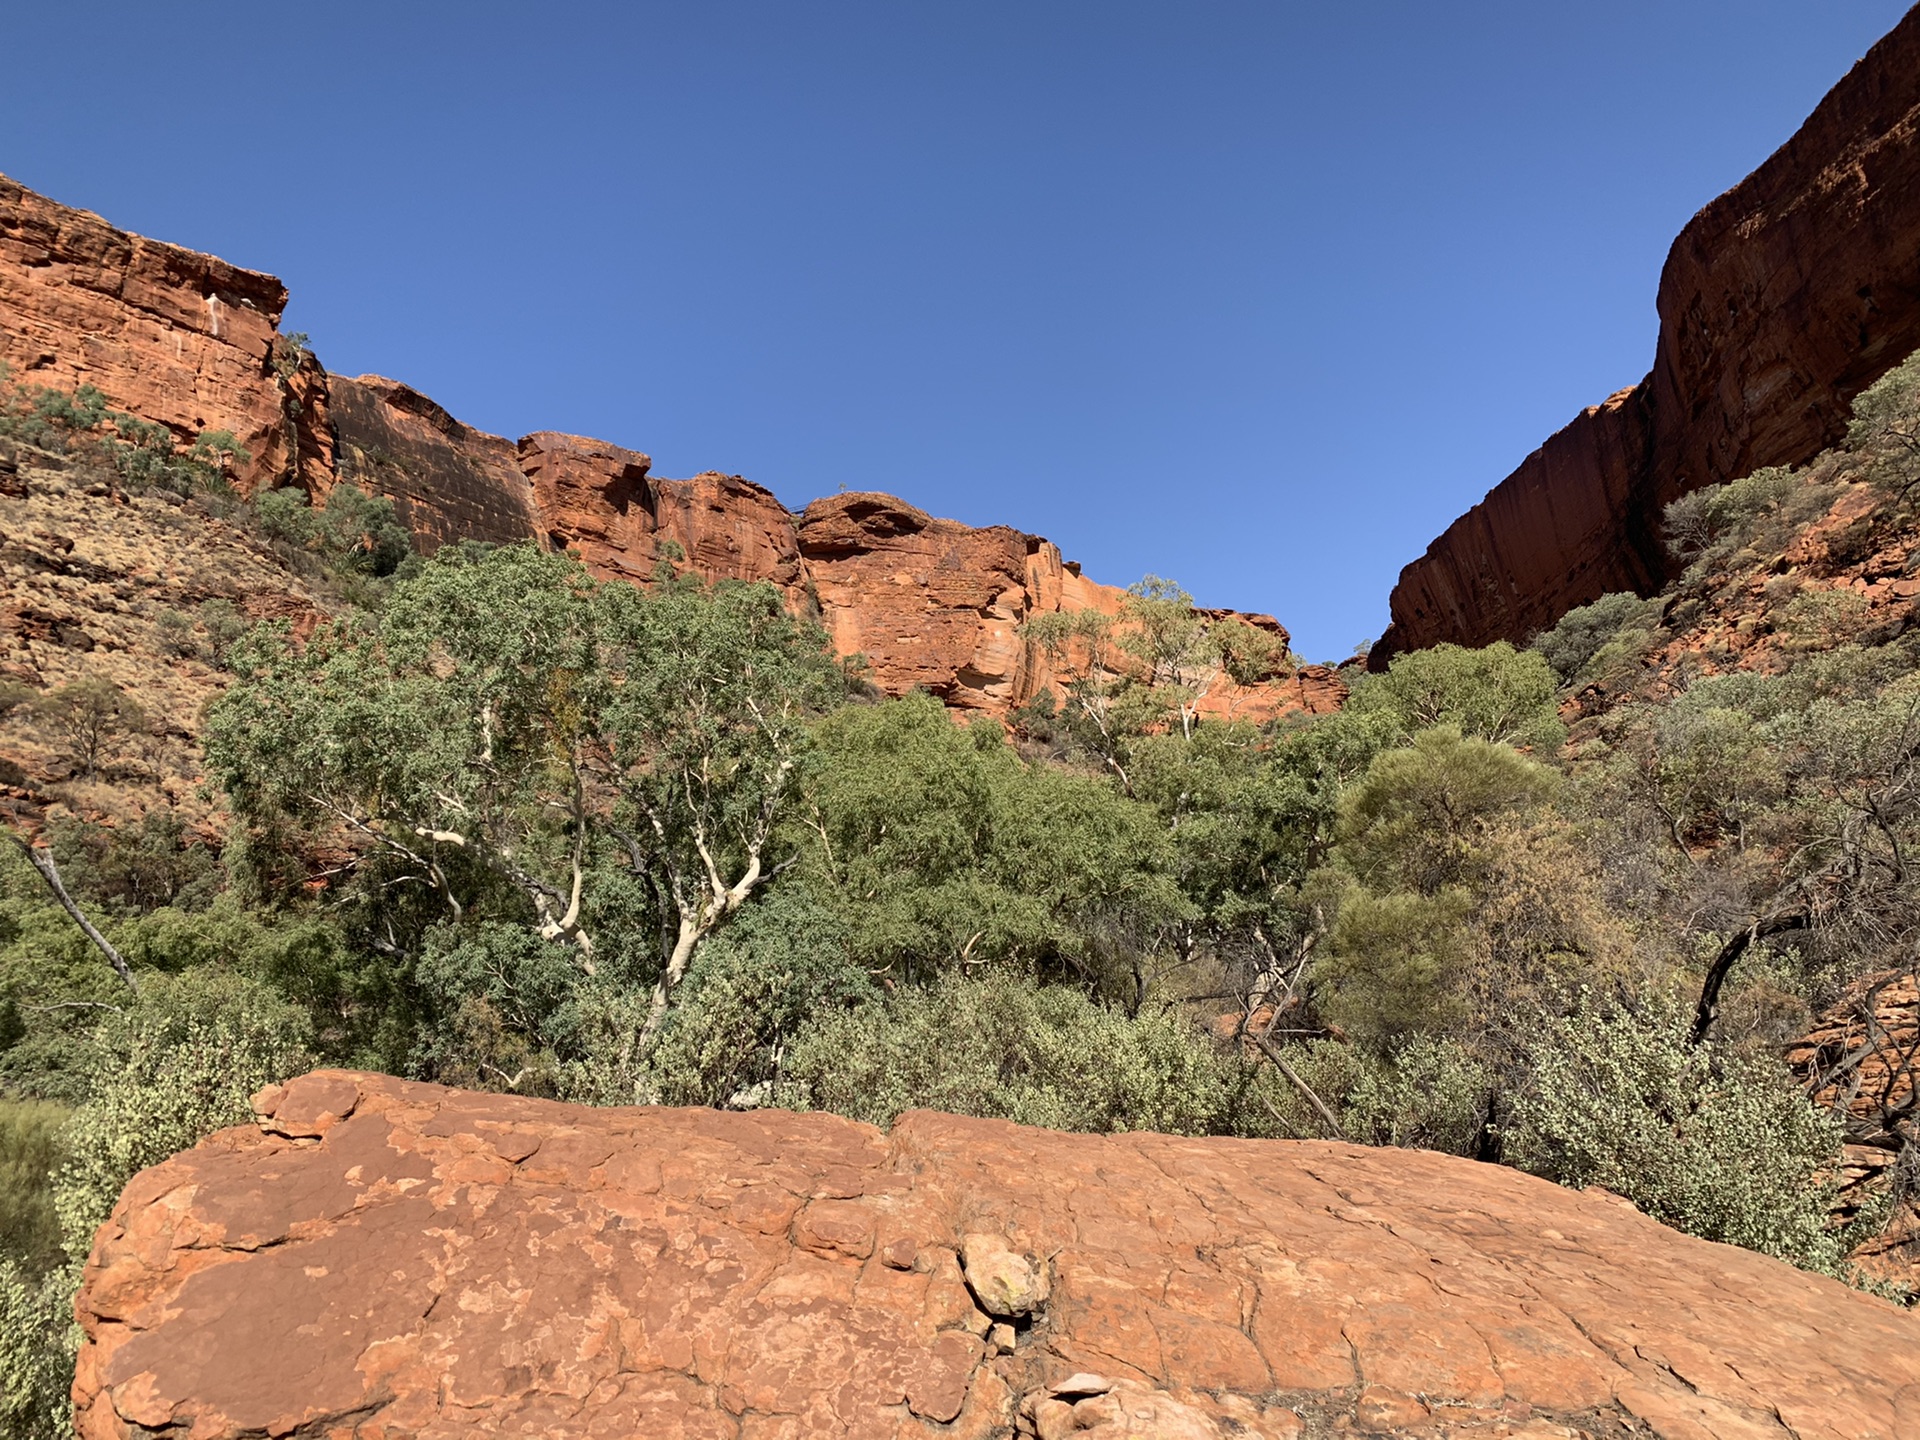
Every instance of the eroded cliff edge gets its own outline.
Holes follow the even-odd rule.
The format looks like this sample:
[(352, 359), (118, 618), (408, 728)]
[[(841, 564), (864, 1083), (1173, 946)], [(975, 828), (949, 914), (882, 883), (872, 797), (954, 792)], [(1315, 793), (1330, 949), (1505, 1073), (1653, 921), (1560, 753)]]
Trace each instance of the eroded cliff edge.
[(1586, 411), (1548, 440), (1403, 570), (1390, 602), (1392, 623), (1372, 652), (1376, 667), (1402, 651), (1444, 642), (1479, 645), (1503, 638), (1518, 641), (1611, 590), (1650, 593), (1671, 576), (1659, 525), (1663, 507), (1689, 490), (1739, 477), (1764, 466), (1802, 464), (1844, 434), (1853, 397), (1920, 345), (1920, 7), (1916, 7), (1833, 88), (1795, 135), (1746, 179), (1698, 212), (1672, 245), (1658, 289), (1659, 332), (1653, 369), (1641, 383)]
[[(288, 294), (277, 278), (124, 232), (0, 177), (0, 359), (14, 384), (68, 391), (90, 383), (120, 410), (168, 426), (183, 445), (204, 431), (230, 431), (248, 453), (232, 477), (243, 493), (294, 484), (321, 502), (342, 481), (391, 498), (423, 549), (465, 539), (575, 550), (598, 576), (647, 583), (662, 563), (707, 577), (769, 582), (824, 625), (841, 653), (864, 655), (870, 680), (891, 695), (922, 687), (956, 710), (1001, 716), (1059, 681), (1021, 627), (1034, 615), (1075, 608), (1117, 612), (1124, 592), (1089, 580), (1048, 540), (1007, 526), (973, 527), (932, 516), (888, 494), (837, 494), (791, 514), (769, 490), (742, 477), (709, 472), (682, 481), (654, 476), (648, 455), (603, 441), (542, 431), (513, 442), (466, 425), (413, 387), (380, 376), (334, 376), (287, 344), (278, 327)], [(1260, 719), (1297, 709), (1318, 713), (1338, 707), (1346, 687), (1327, 667), (1283, 664), (1249, 685), (1218, 681), (1202, 709)], [(1275, 638), (1284, 654), (1287, 632), (1270, 615), (1241, 616)]]

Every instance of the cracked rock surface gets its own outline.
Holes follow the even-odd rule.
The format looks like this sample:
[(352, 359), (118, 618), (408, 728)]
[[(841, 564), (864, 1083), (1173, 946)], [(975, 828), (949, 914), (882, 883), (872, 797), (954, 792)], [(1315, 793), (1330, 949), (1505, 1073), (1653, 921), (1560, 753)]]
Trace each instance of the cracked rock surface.
[[(98, 1237), (77, 1307), (86, 1335), (75, 1387), (79, 1435), (390, 1440), (485, 1435), (564, 1437), (1039, 1436), (1288, 1437), (1847, 1437), (1920, 1435), (1920, 1319), (1826, 1279), (1664, 1229), (1619, 1200), (1444, 1156), (1323, 1143), (1068, 1135), (929, 1113), (906, 1115), (890, 1134), (831, 1116), (654, 1109), (594, 1110), (341, 1072), (318, 1072), (259, 1096), (260, 1125), (232, 1129), (136, 1177)], [(975, 1301), (1004, 1285), (1030, 1308), (989, 1316)]]

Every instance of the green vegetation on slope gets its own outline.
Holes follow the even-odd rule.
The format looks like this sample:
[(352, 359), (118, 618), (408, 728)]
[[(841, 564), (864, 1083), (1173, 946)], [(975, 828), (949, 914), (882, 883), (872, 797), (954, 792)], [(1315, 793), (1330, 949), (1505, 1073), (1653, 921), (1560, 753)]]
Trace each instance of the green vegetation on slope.
[[(1920, 360), (1868, 392), (1846, 446), (1799, 472), (1772, 471), (1680, 501), (1670, 527), (1691, 568), (1662, 598), (1605, 597), (1520, 649), (1436, 647), (1358, 681), (1341, 713), (1264, 725), (1200, 717), (1197, 701), (1216, 675), (1273, 664), (1258, 635), (1208, 622), (1174, 586), (1143, 583), (1120, 619), (1049, 619), (1037, 641), (1091, 659), (1079, 677), (1001, 726), (959, 726), (928, 696), (875, 701), (770, 588), (662, 577), (651, 590), (596, 583), (569, 557), (457, 548), (406, 567), (304, 643), (269, 625), (228, 642), (235, 683), (204, 720), (207, 763), (233, 819), (221, 854), (160, 820), (108, 829), (65, 820), (48, 837), (70, 885), (127, 960), (137, 987), (122, 984), (10, 846), (0, 854), (0, 1295), (0, 1419), (13, 1435), (51, 1435), (69, 1328), (53, 1322), (93, 1228), (133, 1170), (244, 1114), (251, 1088), (318, 1061), (586, 1102), (822, 1107), (883, 1124), (915, 1105), (1071, 1128), (1346, 1139), (1444, 1149), (1622, 1193), (1668, 1224), (1840, 1275), (1853, 1239), (1827, 1223), (1842, 1119), (1813, 1108), (1778, 1058), (1782, 1046), (1859, 976), (1914, 964), (1912, 853), (1920, 832), (1920, 636), (1883, 601), (1916, 565)], [(332, 522), (269, 499), (257, 521), (304, 546)]]

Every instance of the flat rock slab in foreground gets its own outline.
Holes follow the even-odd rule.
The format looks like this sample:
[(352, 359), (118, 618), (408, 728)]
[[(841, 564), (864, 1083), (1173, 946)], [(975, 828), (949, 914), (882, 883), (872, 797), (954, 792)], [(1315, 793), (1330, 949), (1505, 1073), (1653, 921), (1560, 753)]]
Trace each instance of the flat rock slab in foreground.
[(136, 1178), (98, 1239), (78, 1306), (87, 1335), (75, 1388), (81, 1436), (539, 1437), (1064, 1436), (1182, 1440), (1358, 1434), (1509, 1437), (1920, 1437), (1920, 1320), (1822, 1278), (1668, 1231), (1606, 1195), (1572, 1193), (1507, 1170), (1429, 1154), (1326, 1144), (1068, 1135), (926, 1113), (905, 1116), (890, 1135), (830, 1116), (573, 1107), (325, 1071), (259, 1097), (264, 1127), (232, 1129)]

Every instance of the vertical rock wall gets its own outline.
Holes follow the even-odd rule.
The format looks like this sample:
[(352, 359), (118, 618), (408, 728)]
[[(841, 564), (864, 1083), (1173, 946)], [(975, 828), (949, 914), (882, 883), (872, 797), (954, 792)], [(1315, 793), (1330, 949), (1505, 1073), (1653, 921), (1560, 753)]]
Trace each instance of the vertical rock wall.
[[(117, 408), (170, 426), (185, 444), (203, 430), (233, 430), (252, 457), (236, 478), (244, 491), (298, 484), (320, 504), (340, 482), (391, 498), (423, 550), (461, 539), (575, 550), (598, 576), (648, 583), (663, 561), (703, 576), (772, 582), (797, 610), (817, 614), (843, 654), (866, 653), (872, 681), (890, 694), (921, 686), (957, 709), (1003, 715), (1052, 679), (1019, 627), (1035, 613), (1089, 607), (1116, 612), (1123, 592), (1085, 580), (1051, 543), (1007, 527), (976, 528), (932, 517), (888, 495), (843, 495), (817, 502), (796, 518), (762, 485), (712, 471), (682, 481), (653, 476), (649, 456), (602, 441), (543, 431), (514, 442), (467, 426), (421, 392), (390, 378), (331, 376), (309, 355), (284, 379), (272, 365), (286, 290), (277, 279), (123, 232), (0, 177), (0, 355), (17, 382), (68, 391), (85, 382), (101, 388)], [(1336, 708), (1345, 689), (1331, 672), (1312, 666), (1245, 689), (1223, 686), (1208, 707), (1251, 715)], [(1248, 617), (1285, 641), (1285, 631), (1269, 617)]]
[(1796, 134), (1745, 180), (1701, 210), (1674, 241), (1656, 299), (1661, 324), (1652, 371), (1641, 384), (1584, 413), (1542, 446), (1403, 571), (1391, 599), (1392, 624), (1373, 653), (1376, 667), (1400, 651), (1447, 641), (1477, 646), (1502, 637), (1517, 641), (1610, 590), (1650, 592), (1670, 576), (1659, 528), (1663, 507), (1689, 490), (1739, 477), (1763, 466), (1801, 464), (1843, 435), (1853, 397), (1920, 346), (1920, 11), (1917, 7), (1835, 86)]
[(238, 478), (247, 485), (268, 474), (285, 442), (282, 397), (269, 365), (271, 344), (288, 295), (280, 280), (199, 253), (119, 231), (94, 214), (61, 206), (0, 175), (0, 358), (15, 383), (69, 391), (86, 382), (102, 390), (114, 407), (170, 427), (184, 442), (207, 430), (230, 430), (254, 458)]

